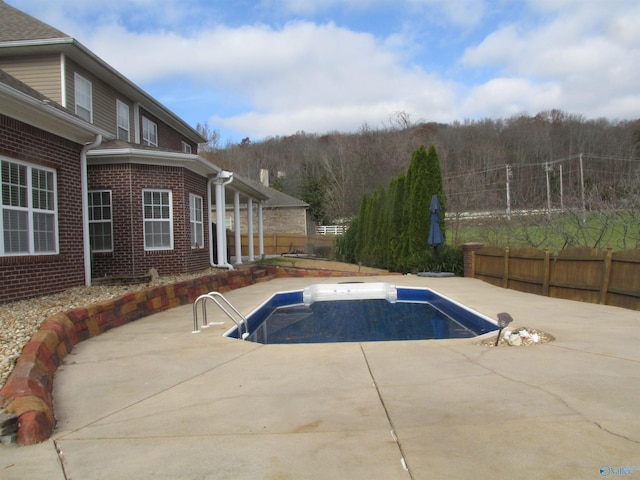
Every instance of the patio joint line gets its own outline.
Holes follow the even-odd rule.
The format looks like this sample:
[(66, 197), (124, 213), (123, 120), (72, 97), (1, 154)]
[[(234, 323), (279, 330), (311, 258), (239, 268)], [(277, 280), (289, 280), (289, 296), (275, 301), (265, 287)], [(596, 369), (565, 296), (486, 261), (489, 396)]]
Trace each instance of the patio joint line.
[(53, 445), (55, 449), (58, 461), (59, 461), (62, 473), (63, 476), (65, 480), (70, 480), (70, 478), (67, 474), (63, 453), (61, 446), (58, 444), (57, 440), (53, 440)]
[(515, 378), (509, 376), (470, 358), (470, 357), (463, 352), (459, 352), (455, 351), (467, 359), (467, 361), (491, 372), (496, 375), (513, 382), (518, 383), (543, 392), (548, 395), (553, 397), (565, 406), (566, 408), (582, 418), (587, 422), (595, 426), (601, 430), (609, 434), (626, 440), (632, 443), (640, 444), (640, 441), (634, 439), (608, 429), (604, 427), (597, 421), (591, 418), (584, 413), (573, 406), (559, 394), (549, 390), (543, 386), (534, 384)]
[(64, 432), (58, 439), (63, 439), (74, 433), (76, 433), (82, 430), (130, 408), (157, 396), (176, 387), (215, 370), (222, 367), (259, 349), (261, 346), (257, 347), (241, 353), (204, 371), (200, 372), (171, 385), (168, 387), (155, 392), (143, 398), (141, 398), (101, 417), (93, 420), (86, 424)]
[(394, 424), (379, 388), (373, 373), (366, 354), (361, 343), (359, 345), (369, 373), (381, 404), (383, 408), (391, 430), (391, 435), (399, 450), (401, 457), (401, 464), (403, 468), (408, 474), (410, 479), (415, 480), (407, 462), (404, 450), (396, 432)]

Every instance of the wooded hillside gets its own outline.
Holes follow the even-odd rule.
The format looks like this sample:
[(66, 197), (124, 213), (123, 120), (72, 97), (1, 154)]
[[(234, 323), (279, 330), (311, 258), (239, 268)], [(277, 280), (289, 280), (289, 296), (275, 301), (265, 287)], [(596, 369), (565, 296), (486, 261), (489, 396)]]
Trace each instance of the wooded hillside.
[(551, 110), (533, 116), (521, 115), (505, 119), (460, 122), (448, 125), (429, 123), (412, 124), (401, 112), (384, 128), (375, 129), (365, 125), (355, 134), (334, 133), (318, 135), (301, 132), (291, 136), (271, 138), (255, 143), (247, 138), (240, 144), (214, 149), (206, 153), (216, 164), (258, 181), (260, 169), (269, 169), (272, 186), (310, 203), (316, 220), (325, 224), (338, 223), (357, 214), (363, 195), (372, 195), (379, 186), (387, 186), (390, 180), (407, 170), (413, 152), (421, 145), (436, 146), (443, 174), (445, 200), (448, 214), (482, 211), (528, 210), (571, 206), (580, 202), (606, 204), (620, 208), (638, 204), (640, 193), (640, 120), (617, 122), (605, 119), (589, 120), (582, 116)]

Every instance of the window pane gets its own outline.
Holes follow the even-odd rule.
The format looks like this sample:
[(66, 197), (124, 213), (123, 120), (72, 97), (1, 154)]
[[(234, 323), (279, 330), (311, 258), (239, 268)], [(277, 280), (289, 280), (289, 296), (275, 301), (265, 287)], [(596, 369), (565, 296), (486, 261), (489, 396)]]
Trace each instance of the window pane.
[(76, 114), (85, 120), (91, 123), (92, 101), (92, 83), (76, 73), (75, 78), (75, 94)]
[(170, 226), (168, 222), (158, 221), (147, 221), (145, 224), (145, 243), (147, 248), (159, 248), (170, 247)]
[(54, 198), (53, 193), (53, 173), (36, 169), (32, 169), (32, 191), (33, 209), (52, 210), (54, 209), (53, 200)]
[(143, 133), (143, 144), (157, 146), (157, 125), (153, 122), (145, 117), (143, 117), (142, 119), (143, 129), (142, 127)]
[(117, 129), (118, 139), (123, 140), (129, 142), (129, 132), (130, 128), (129, 119), (129, 106), (123, 103), (124, 102), (117, 101)]
[(34, 213), (33, 217), (34, 229), (34, 248), (35, 252), (43, 253), (44, 252), (55, 252), (55, 236), (54, 217), (52, 214), (40, 213)]
[(110, 251), (113, 249), (112, 240), (111, 223), (105, 222), (96, 223), (90, 224), (91, 245), (93, 250), (100, 251)]
[(204, 245), (202, 210), (202, 206), (203, 202), (202, 198), (195, 195), (190, 195), (190, 214), (191, 236), (191, 248), (202, 248)]
[(5, 209), (3, 212), (4, 247), (5, 253), (29, 253), (28, 217), (27, 211), (18, 211)]
[(22, 165), (5, 161), (2, 161), (2, 168), (1, 172), (2, 182), (2, 204), (6, 206), (27, 207), (27, 188), (26, 173), (27, 167)]
[(202, 224), (194, 224), (192, 228), (192, 248), (203, 248), (203, 228)]

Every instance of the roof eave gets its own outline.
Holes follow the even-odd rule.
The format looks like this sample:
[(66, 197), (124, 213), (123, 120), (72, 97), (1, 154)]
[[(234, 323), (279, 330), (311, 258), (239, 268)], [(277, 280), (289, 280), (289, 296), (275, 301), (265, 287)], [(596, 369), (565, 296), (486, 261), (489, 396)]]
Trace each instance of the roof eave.
[(183, 167), (202, 176), (207, 177), (217, 174), (221, 169), (207, 160), (197, 155), (175, 152), (156, 150), (150, 150), (134, 148), (120, 148), (118, 149), (95, 149), (88, 152), (87, 156), (89, 165), (131, 163), (151, 165), (172, 166)]
[[(209, 179), (215, 177), (222, 169), (208, 160), (198, 155), (175, 152), (130, 148), (108, 149), (92, 149), (87, 153), (88, 165), (94, 165), (132, 163), (137, 164), (182, 167)], [(229, 189), (238, 191), (242, 195), (260, 201), (267, 201), (269, 197), (245, 182), (241, 177), (234, 174), (233, 182), (228, 185)]]
[(72, 141), (82, 144), (93, 140), (99, 134), (108, 139), (112, 136), (107, 132), (92, 125), (77, 117), (57, 108), (49, 103), (35, 98), (27, 94), (17, 90), (6, 84), (0, 82), (1, 113), (15, 119)]

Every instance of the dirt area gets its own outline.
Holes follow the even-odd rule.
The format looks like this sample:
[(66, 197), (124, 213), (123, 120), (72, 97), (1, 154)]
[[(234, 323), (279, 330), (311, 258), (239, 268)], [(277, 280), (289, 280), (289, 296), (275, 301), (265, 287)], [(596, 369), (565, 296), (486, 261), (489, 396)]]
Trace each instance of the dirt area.
[(373, 268), (369, 267), (317, 258), (288, 256), (273, 258), (268, 260), (268, 264), (273, 264), (281, 266), (300, 268), (326, 270), (333, 270), (345, 272), (356, 272), (376, 274), (381, 274), (390, 273), (386, 270)]

